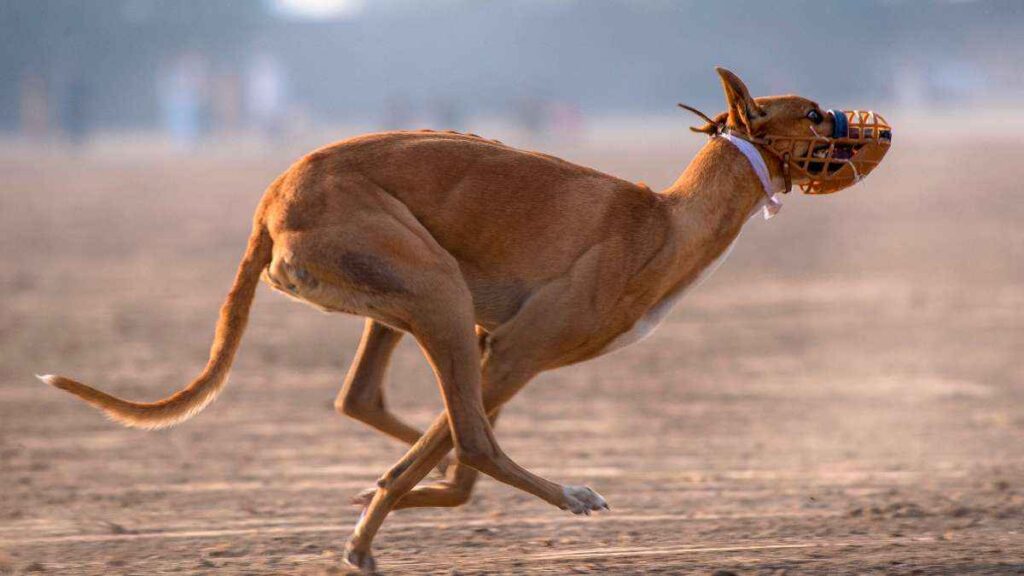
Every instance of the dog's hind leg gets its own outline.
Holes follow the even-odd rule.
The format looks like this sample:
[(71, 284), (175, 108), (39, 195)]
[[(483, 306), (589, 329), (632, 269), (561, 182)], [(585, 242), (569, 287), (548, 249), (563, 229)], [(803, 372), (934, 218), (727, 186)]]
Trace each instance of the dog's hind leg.
[[(421, 432), (403, 421), (387, 409), (384, 397), (384, 384), (391, 355), (405, 333), (392, 328), (371, 318), (367, 318), (360, 344), (334, 405), (338, 412), (368, 425), (392, 437), (411, 445), (420, 438)], [(453, 502), (448, 506), (457, 506), (467, 499), (477, 476), (475, 471), (464, 466), (461, 471), (431, 487), (434, 494), (444, 487), (451, 486), (452, 496), (465, 494), (461, 503), (449, 498), (443, 497), (438, 501)], [(478, 346), (483, 354), (486, 344), (487, 334), (482, 328), (477, 327)], [(453, 459), (447, 456), (438, 466), (439, 473), (445, 475)], [(372, 497), (372, 489), (358, 495), (352, 502), (359, 503), (368, 492)], [(424, 506), (441, 506), (446, 504), (420, 504)]]
[[(450, 456), (446, 456), (437, 467), (444, 470), (444, 479), (414, 488), (399, 499), (394, 509), (429, 507), (458, 507), (468, 502), (480, 474), (477, 470), (457, 462), (451, 463)], [(361, 492), (351, 500), (352, 504), (361, 507), (369, 506), (378, 488), (372, 487)], [(490, 412), (489, 417), (493, 429), (500, 411), (500, 407)]]
[[(346, 561), (353, 566), (361, 567), (373, 564), (370, 550), (372, 541), (384, 518), (394, 508), (406, 508), (416, 506), (440, 506), (466, 499), (475, 477), (469, 474), (458, 479), (463, 483), (449, 490), (438, 488), (431, 490), (426, 486), (416, 489), (416, 485), (453, 447), (451, 431), (446, 414), (441, 414), (402, 461), (391, 469), (371, 497), (346, 547)], [(496, 340), (488, 351), (482, 364), (482, 402), (487, 413), (493, 418), (501, 407), (529, 382), (538, 371), (538, 365), (524, 349), (516, 346), (515, 337), (503, 343), (500, 328)], [(579, 515), (608, 506), (601, 497), (588, 488), (550, 483), (557, 490), (559, 499), (552, 498), (549, 502)], [(450, 478), (467, 466), (459, 461), (448, 474)], [(521, 487), (526, 491), (534, 493), (531, 488)], [(414, 489), (419, 492), (412, 497)], [(461, 495), (455, 490), (464, 490)], [(490, 470), (482, 470), (490, 475)]]
[(367, 318), (360, 344), (344, 382), (343, 386), (334, 403), (336, 409), (339, 413), (353, 418), (408, 444), (414, 444), (421, 435), (419, 431), (404, 422), (388, 410), (385, 403), (383, 385), (391, 355), (404, 333), (389, 327), (383, 323)]
[[(480, 475), (478, 471), (466, 465), (453, 462), (450, 455), (444, 457), (438, 467), (445, 476), (442, 480), (416, 487), (399, 499), (394, 509), (426, 507), (458, 507), (468, 502)], [(486, 373), (487, 363), (489, 334), (478, 326), (477, 331), (478, 345), (482, 358), (482, 371)], [(353, 504), (362, 507), (368, 506), (376, 492), (377, 488), (373, 487), (362, 492), (352, 499)], [(487, 412), (493, 430), (496, 425), (500, 410), (500, 406)]]
[[(447, 418), (442, 414), (432, 425), (403, 461), (408, 461), (400, 473), (391, 480), (386, 487), (382, 486), (363, 497), (369, 501), (346, 546), (345, 562), (371, 573), (374, 564), (370, 550), (374, 537), (388, 513), (397, 507), (412, 507), (400, 504), (430, 471), (453, 447), (453, 440)], [(501, 404), (528, 382), (532, 373), (502, 371), (507, 377), (497, 381), (485, 381), (484, 395), (487, 402), (485, 406), (493, 416)], [(448, 490), (438, 489), (422, 492), (420, 496), (414, 496), (410, 503), (419, 502), (421, 506), (441, 506), (468, 498), (468, 489), (461, 496), (457, 490), (464, 490), (461, 485)], [(454, 465), (449, 471), (449, 479), (460, 474), (460, 481), (471, 486), (479, 473), (461, 462)], [(485, 363), (484, 374), (493, 373)], [(409, 459), (414, 451), (416, 456)]]
[[(566, 340), (565, 323), (545, 323), (544, 318), (556, 317), (564, 301), (574, 299), (577, 295), (553, 285), (548, 299), (535, 299), (517, 314), (516, 318), (497, 328), (487, 339), (482, 360), (481, 379), (481, 401), (486, 415), (493, 415), (538, 372), (565, 364), (564, 348), (555, 345)], [(412, 449), (379, 482), (346, 547), (346, 561), (352, 565), (362, 567), (373, 565), (371, 550), (372, 541), (387, 514), (396, 507), (408, 507), (417, 502), (425, 506), (428, 499), (424, 491), (407, 505), (402, 503), (421, 480), (453, 447), (452, 432), (458, 430), (449, 424), (447, 414), (441, 414)], [(533, 484), (523, 484), (489, 467), (473, 467), (502, 481), (536, 495), (557, 506), (577, 514), (586, 514), (607, 507), (607, 503), (598, 494), (583, 486), (562, 486), (534, 477)], [(454, 501), (454, 494), (445, 493), (444, 502)], [(554, 488), (555, 494), (543, 492), (546, 487)], [(430, 499), (436, 503), (437, 494), (432, 494)]]

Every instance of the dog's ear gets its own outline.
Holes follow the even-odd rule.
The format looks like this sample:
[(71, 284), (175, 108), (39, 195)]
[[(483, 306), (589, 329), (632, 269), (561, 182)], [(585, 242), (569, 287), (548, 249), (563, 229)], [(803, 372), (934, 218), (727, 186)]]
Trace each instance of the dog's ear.
[(766, 115), (765, 111), (754, 101), (745, 85), (740, 78), (730, 71), (721, 67), (715, 67), (721, 79), (728, 107), (728, 123), (730, 127), (741, 129), (753, 136), (757, 128)]

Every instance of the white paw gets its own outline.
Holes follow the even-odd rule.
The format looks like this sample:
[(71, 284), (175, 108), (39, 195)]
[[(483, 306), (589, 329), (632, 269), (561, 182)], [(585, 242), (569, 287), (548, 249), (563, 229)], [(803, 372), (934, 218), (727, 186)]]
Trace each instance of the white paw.
[(575, 514), (581, 514), (590, 515), (591, 511), (603, 510), (611, 510), (604, 498), (588, 487), (582, 486), (563, 486), (564, 504), (562, 508), (570, 511)]

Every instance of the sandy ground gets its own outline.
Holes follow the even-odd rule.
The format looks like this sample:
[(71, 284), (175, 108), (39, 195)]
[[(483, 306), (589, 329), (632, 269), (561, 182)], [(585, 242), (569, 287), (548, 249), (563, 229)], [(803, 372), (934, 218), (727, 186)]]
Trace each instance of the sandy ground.
[[(613, 511), (589, 518), (574, 517), (487, 479), (462, 509), (402, 511), (391, 515), (374, 549), (385, 574), (763, 574), (1024, 574), (1024, 196), (1024, 142), (1015, 134), (967, 139), (897, 133), (897, 144), (884, 166), (863, 185), (831, 198), (791, 197), (777, 220), (751, 221), (730, 261), (673, 313), (655, 336), (617, 354), (539, 377), (504, 413), (497, 433), (508, 453), (529, 468), (558, 481), (589, 484), (610, 500)], [(250, 215), (264, 187), (293, 157), (291, 153), (233, 156), (213, 151), (192, 157), (134, 154), (30, 157), (23, 151), (0, 156), (0, 572), (58, 574), (344, 574), (338, 554), (359, 512), (346, 503), (402, 454), (401, 446), (333, 412), (331, 404), (361, 332), (361, 319), (325, 315), (261, 288), (232, 381), (220, 400), (197, 418), (173, 430), (148, 433), (118, 428), (78, 401), (34, 381), (33, 372), (65, 373), (132, 399), (161, 398), (186, 383), (203, 365), (214, 321), (245, 242)], [(544, 150), (658, 187), (669, 184), (700, 142), (680, 129), (677, 139), (635, 137), (578, 147), (538, 144)], [(435, 385), (416, 345), (405, 341), (395, 357), (389, 394), (396, 410), (421, 426), (440, 408)]]

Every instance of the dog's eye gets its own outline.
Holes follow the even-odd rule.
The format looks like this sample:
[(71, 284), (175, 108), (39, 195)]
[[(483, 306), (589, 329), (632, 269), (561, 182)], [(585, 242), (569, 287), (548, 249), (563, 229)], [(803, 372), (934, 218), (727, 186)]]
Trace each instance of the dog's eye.
[(806, 117), (814, 123), (817, 124), (821, 123), (824, 119), (822, 113), (816, 109), (808, 112)]

